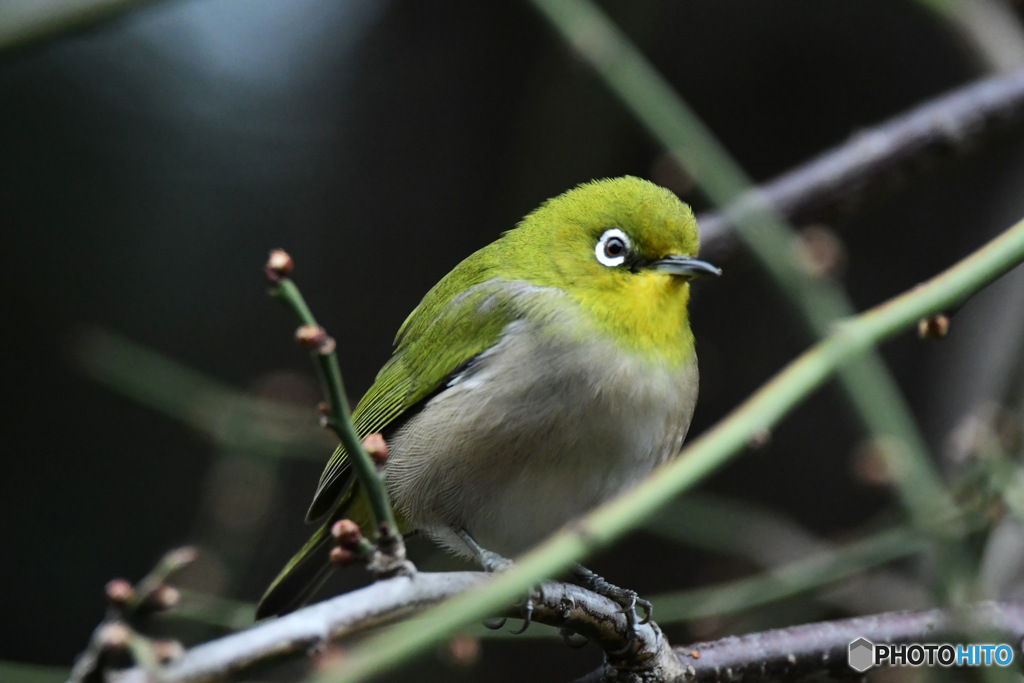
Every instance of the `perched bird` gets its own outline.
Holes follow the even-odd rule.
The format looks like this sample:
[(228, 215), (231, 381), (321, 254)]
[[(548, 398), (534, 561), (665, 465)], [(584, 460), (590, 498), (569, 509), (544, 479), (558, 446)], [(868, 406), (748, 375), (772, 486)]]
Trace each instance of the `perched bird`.
[[(634, 484), (679, 451), (688, 429), (698, 393), (698, 373), (693, 336), (688, 321), (689, 280), (720, 270), (698, 258), (698, 233), (692, 210), (669, 191), (634, 176), (587, 182), (543, 203), (511, 230), (464, 260), (431, 289), (397, 332), (394, 352), (352, 414), (359, 436), (381, 431), (390, 447), (382, 476), (404, 533), (417, 530), (452, 551), (488, 564), (486, 557), (518, 555), (573, 519)], [(302, 605), (327, 577), (332, 522), (349, 517), (368, 530), (372, 520), (364, 492), (350, 471), (345, 450), (339, 447), (324, 470), (306, 519), (326, 521), (282, 571), (261, 600), (257, 616), (285, 613)], [(610, 586), (583, 569), (593, 587)]]

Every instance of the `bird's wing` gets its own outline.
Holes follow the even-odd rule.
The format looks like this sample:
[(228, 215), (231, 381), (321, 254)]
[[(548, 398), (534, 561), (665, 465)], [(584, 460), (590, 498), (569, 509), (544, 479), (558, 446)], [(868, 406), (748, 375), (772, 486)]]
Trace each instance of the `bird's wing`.
[[(445, 387), (450, 378), (462, 370), (476, 357), (496, 344), (508, 324), (523, 317), (532, 307), (526, 303), (540, 296), (562, 295), (557, 290), (529, 285), (522, 282), (491, 278), (441, 302), (431, 301), (432, 291), (402, 325), (397, 337), (395, 352), (379, 373), (374, 383), (358, 404), (353, 414), (353, 423), (360, 438), (385, 430), (402, 416)], [(340, 495), (346, 494), (339, 505), (346, 504), (353, 483), (346, 450), (340, 445), (327, 464), (307, 515), (309, 521), (318, 519), (333, 509)], [(436, 293), (443, 297), (443, 290)]]

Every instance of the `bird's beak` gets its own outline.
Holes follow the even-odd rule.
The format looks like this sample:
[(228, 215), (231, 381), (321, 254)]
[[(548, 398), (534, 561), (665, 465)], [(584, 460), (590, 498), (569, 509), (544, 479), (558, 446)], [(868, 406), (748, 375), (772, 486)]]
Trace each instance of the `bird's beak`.
[(721, 269), (705, 261), (690, 257), (678, 255), (673, 255), (649, 263), (649, 267), (654, 270), (690, 279), (701, 275), (710, 274), (718, 276), (722, 273)]

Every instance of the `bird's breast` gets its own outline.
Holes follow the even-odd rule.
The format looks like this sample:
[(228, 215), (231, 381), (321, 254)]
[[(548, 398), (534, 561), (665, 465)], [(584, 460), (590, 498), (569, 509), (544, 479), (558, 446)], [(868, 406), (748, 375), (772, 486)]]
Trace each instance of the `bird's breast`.
[(680, 449), (696, 402), (698, 376), (695, 356), (671, 365), (625, 352), (599, 335), (569, 339), (543, 334), (529, 321), (517, 321), (507, 327), (499, 343), (479, 357), (390, 437), (390, 454), (384, 477), (396, 506), (418, 529), (461, 552), (467, 551), (451, 530), (464, 527), (483, 547), (507, 556), (519, 554), (564, 524), (637, 482)]

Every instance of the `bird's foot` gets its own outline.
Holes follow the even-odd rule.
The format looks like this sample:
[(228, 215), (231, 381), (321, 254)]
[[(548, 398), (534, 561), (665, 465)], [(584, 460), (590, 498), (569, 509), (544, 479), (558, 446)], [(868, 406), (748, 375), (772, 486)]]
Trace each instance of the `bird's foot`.
[[(465, 529), (460, 529), (455, 532), (465, 544), (470, 548), (485, 571), (489, 573), (501, 572), (512, 568), (513, 564), (512, 560), (480, 546)], [(526, 597), (522, 607), (522, 615), (523, 623), (522, 627), (511, 632), (516, 635), (524, 633), (532, 622), (535, 599), (542, 599), (541, 587), (536, 585)], [(506, 622), (506, 617), (484, 622), (484, 626), (492, 630), (496, 630), (502, 628)]]
[[(526, 597), (521, 608), (521, 616), (523, 623), (521, 627), (510, 632), (517, 635), (524, 633), (532, 623), (532, 617), (535, 607), (535, 602), (543, 600), (542, 586), (535, 586)], [(487, 628), (493, 630), (501, 629), (507, 623), (508, 617), (502, 617), (486, 621), (482, 624)], [(510, 564), (502, 569), (510, 568)]]
[[(578, 585), (610, 599), (620, 605), (626, 620), (627, 629), (631, 635), (628, 642), (621, 652), (611, 654), (624, 654), (632, 648), (638, 639), (639, 635), (638, 626), (650, 623), (653, 611), (653, 605), (648, 601), (639, 597), (635, 590), (625, 589), (610, 583), (599, 575), (577, 563), (572, 570), (573, 581)], [(645, 612), (642, 620), (638, 619), (637, 610), (638, 605)]]

